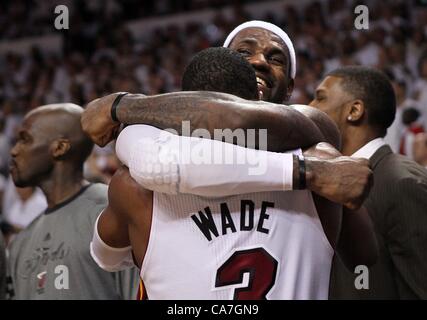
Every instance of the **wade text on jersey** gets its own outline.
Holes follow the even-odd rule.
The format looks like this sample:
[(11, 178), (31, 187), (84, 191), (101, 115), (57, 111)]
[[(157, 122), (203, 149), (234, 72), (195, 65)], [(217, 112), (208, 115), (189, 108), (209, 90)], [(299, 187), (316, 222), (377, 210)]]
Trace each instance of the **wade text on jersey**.
[[(210, 207), (206, 207), (202, 210), (198, 211), (198, 214), (194, 214), (190, 217), (209, 242), (213, 239), (212, 235), (216, 237), (230, 233), (234, 233), (238, 231), (248, 231), (255, 230), (268, 235), (269, 231), (266, 220), (269, 220), (268, 208), (274, 208), (274, 202), (262, 201), (258, 220), (256, 222), (255, 211), (255, 203), (251, 200), (241, 200), (240, 205), (240, 214), (238, 217), (230, 215), (229, 205), (225, 202), (221, 203), (219, 207), (219, 213)], [(213, 214), (220, 214), (220, 225), (216, 224)]]

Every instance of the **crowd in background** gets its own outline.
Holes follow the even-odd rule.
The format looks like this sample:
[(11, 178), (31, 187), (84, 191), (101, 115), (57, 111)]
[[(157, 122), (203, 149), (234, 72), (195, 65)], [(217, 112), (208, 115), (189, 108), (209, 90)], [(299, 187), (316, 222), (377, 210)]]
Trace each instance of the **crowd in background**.
[[(34, 189), (15, 189), (8, 178), (9, 151), (14, 142), (17, 127), (25, 113), (40, 105), (61, 102), (71, 102), (82, 105), (98, 97), (117, 91), (138, 92), (150, 95), (180, 90), (181, 74), (193, 54), (207, 47), (221, 45), (227, 33), (240, 23), (254, 18), (269, 21), (283, 28), (292, 39), (297, 52), (297, 73), (291, 103), (307, 104), (312, 100), (314, 90), (324, 75), (341, 65), (358, 64), (374, 66), (384, 71), (391, 79), (395, 89), (398, 107), (395, 121), (385, 138), (395, 151), (406, 155), (427, 166), (426, 140), (422, 134), (427, 127), (427, 9), (416, 1), (368, 1), (369, 13), (369, 30), (357, 30), (354, 25), (356, 3), (352, 1), (315, 1), (301, 8), (278, 1), (277, 11), (261, 16), (250, 16), (243, 4), (251, 1), (234, 1), (232, 18), (223, 15), (219, 9), (230, 2), (221, 0), (177, 1), (168, 0), (146, 1), (127, 0), (89, 1), (65, 1), (79, 10), (70, 10), (70, 29), (59, 32), (53, 29), (51, 16), (47, 16), (46, 12), (53, 13), (53, 1), (8, 1), (0, 3), (0, 40), (16, 39), (24, 36), (57, 33), (63, 37), (64, 43), (62, 55), (48, 54), (36, 46), (26, 55), (10, 54), (0, 55), (0, 189), (3, 199), (2, 217), (8, 224), (3, 224), (3, 232), (25, 227), (29, 222), (13, 212), (42, 210), (46, 205), (42, 195)], [(144, 35), (141, 39), (134, 38), (126, 25), (130, 20), (200, 9), (217, 7), (218, 11), (213, 20), (202, 23), (189, 23), (185, 26), (169, 25)], [(109, 146), (102, 149), (96, 148), (86, 165), (86, 174), (93, 181), (101, 181), (107, 183), (119, 164), (114, 155), (113, 148)]]
[(130, 0), (93, 0), (89, 1), (81, 0), (5, 0), (0, 3), (0, 35), (2, 39), (14, 39), (24, 37), (42, 35), (53, 31), (52, 18), (52, 14), (56, 5), (65, 5), (74, 13), (72, 23), (80, 22), (92, 24), (99, 22), (93, 20), (102, 20), (102, 24), (119, 20), (124, 21), (149, 17), (150, 18), (179, 13), (206, 9), (211, 8), (220, 8), (234, 3), (239, 4), (244, 4), (252, 2), (256, 2), (256, 0), (163, 0), (150, 1)]

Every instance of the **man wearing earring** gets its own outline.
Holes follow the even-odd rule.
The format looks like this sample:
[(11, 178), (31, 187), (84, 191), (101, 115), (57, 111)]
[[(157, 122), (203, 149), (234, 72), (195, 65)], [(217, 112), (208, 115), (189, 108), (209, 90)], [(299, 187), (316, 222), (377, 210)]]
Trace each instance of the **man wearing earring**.
[(396, 108), (395, 96), (391, 84), (384, 74), (374, 69), (358, 66), (356, 67), (345, 67), (332, 71), (317, 88), (315, 98), (310, 105), (327, 113), (337, 125), (341, 134), (343, 155), (369, 159), (374, 175), (374, 185), (369, 196), (364, 204), (373, 222), (379, 248), (378, 262), (369, 269), (369, 277), (364, 289), (356, 289), (355, 282), (356, 274), (346, 271), (341, 262), (337, 258), (332, 268), (330, 297), (342, 299), (427, 299), (427, 293), (427, 209), (427, 170), (405, 157), (395, 154), (383, 139), (395, 116)]

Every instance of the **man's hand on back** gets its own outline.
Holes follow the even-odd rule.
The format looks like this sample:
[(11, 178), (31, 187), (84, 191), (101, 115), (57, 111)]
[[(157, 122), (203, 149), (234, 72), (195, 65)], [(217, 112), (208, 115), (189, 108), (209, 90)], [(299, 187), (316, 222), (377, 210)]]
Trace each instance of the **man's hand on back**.
[(307, 174), (307, 188), (319, 195), (331, 201), (342, 204), (348, 208), (354, 210), (360, 208), (364, 201), (368, 195), (373, 183), (373, 175), (369, 165), (369, 160), (342, 156), (334, 159), (322, 160), (311, 158), (306, 158)]

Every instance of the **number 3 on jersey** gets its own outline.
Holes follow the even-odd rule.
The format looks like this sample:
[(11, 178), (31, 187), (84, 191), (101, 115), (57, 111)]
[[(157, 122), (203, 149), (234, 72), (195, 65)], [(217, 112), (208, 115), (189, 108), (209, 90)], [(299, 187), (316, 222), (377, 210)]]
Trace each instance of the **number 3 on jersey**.
[(231, 285), (242, 284), (244, 273), (249, 273), (249, 281), (247, 287), (239, 288), (234, 289), (234, 300), (265, 300), (268, 293), (274, 285), (276, 277), (278, 263), (276, 259), (269, 254), (265, 249), (260, 247), (252, 249), (236, 251), (229, 259), (227, 259), (217, 271), (216, 278), (215, 287), (222, 287)]

